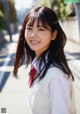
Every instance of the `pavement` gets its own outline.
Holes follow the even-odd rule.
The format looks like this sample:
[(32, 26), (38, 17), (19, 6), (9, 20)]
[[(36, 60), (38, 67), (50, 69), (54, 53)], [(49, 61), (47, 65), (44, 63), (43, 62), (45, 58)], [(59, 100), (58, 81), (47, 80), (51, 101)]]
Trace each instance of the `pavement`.
[[(6, 36), (7, 43), (4, 43), (5, 45), (1, 47), (1, 44), (0, 47), (0, 92), (0, 114), (18, 114), (31, 114), (30, 108), (29, 106), (28, 97), (29, 93), (27, 84), (28, 82), (28, 73), (30, 68), (25, 69), (25, 63), (18, 71), (18, 73), (19, 79), (17, 79), (12, 76), (12, 72), (13, 68), (15, 54), (17, 45), (18, 35), (19, 34), (15, 34), (14, 36), (13, 34), (13, 43), (9, 42), (9, 38), (7, 37)], [(80, 46), (79, 44), (74, 42), (70, 40), (67, 40), (67, 41), (64, 51), (65, 49), (65, 52), (69, 66), (73, 73), (75, 78), (74, 85), (75, 94), (75, 98), (76, 104), (77, 114), (80, 114), (80, 102), (79, 98), (80, 94), (80, 62)]]
[(75, 42), (71, 40), (67, 40), (67, 42), (65, 48), (66, 56), (68, 63), (69, 66), (74, 76), (74, 80), (75, 79), (73, 84), (74, 86), (75, 96), (76, 110), (77, 114), (80, 114), (80, 98), (79, 100), (80, 94), (80, 44), (79, 43), (75, 43)]

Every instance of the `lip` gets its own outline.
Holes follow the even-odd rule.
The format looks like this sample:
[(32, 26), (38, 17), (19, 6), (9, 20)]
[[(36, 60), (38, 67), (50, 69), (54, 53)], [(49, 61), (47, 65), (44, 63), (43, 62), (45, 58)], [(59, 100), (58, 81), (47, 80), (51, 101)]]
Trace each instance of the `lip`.
[(39, 44), (41, 42), (39, 41), (31, 41), (32, 44)]

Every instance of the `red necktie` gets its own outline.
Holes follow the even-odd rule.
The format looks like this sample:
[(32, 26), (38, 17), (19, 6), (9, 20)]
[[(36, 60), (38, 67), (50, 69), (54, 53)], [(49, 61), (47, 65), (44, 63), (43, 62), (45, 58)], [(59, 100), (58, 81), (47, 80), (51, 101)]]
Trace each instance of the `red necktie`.
[(31, 66), (30, 74), (29, 78), (29, 82), (30, 86), (30, 88), (33, 82), (34, 77), (37, 72), (37, 71), (34, 66)]

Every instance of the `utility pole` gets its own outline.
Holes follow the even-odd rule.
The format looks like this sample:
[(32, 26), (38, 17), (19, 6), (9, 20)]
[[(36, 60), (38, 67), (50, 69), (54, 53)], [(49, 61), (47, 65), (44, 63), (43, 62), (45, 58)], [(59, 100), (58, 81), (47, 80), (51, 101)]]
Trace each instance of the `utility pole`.
[(79, 44), (80, 42), (80, 2), (76, 2), (75, 4), (75, 8), (76, 14), (78, 21), (79, 33)]
[(10, 41), (12, 41), (12, 35), (10, 27), (10, 12), (9, 5), (7, 1), (8, 0), (2, 0), (4, 9), (6, 21), (6, 24), (9, 36), (10, 36)]

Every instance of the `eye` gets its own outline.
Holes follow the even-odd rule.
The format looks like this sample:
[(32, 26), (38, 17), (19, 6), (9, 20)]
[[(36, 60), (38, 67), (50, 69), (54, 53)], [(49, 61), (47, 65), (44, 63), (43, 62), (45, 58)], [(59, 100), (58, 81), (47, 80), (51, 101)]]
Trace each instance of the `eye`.
[(42, 27), (40, 27), (39, 26), (38, 31), (44, 31), (46, 30)]
[(32, 30), (32, 27), (26, 27), (26, 30)]

